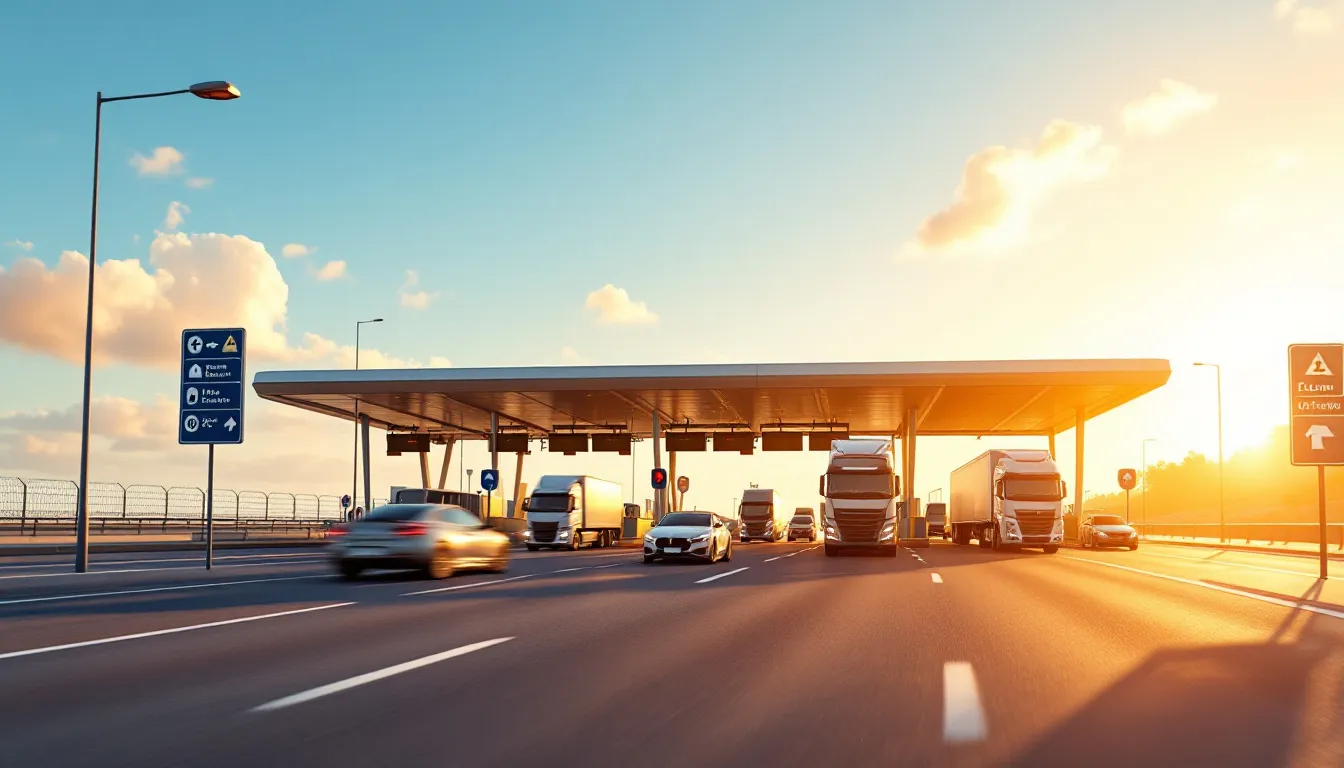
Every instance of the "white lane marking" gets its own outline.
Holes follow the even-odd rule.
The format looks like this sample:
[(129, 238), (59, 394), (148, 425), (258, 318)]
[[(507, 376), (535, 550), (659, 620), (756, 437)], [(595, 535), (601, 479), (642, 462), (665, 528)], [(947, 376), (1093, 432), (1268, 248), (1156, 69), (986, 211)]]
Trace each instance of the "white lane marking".
[(987, 732), (984, 713), (973, 668), (969, 662), (959, 661), (949, 661), (944, 664), (943, 676), (944, 694), (944, 741), (951, 743), (959, 743), (985, 740)]
[(1065, 557), (1065, 559), (1113, 568), (1212, 590), (1228, 594), (1247, 598), (1292, 609), (1305, 611), (1344, 620), (1344, 612), (1309, 605), (1287, 599), (1283, 599), (1194, 580), (1086, 558)]
[[(195, 567), (187, 566), (176, 566), (156, 568), (97, 570), (81, 573), (71, 571), (58, 573), (21, 574), (0, 576), (1, 580), (65, 577), (81, 576), (85, 577), (108, 574), (113, 574), (199, 570), (203, 563), (201, 559)], [(279, 565), (305, 565), (318, 564), (327, 562), (327, 558), (315, 558), (311, 560), (282, 563), (237, 563), (217, 565), (216, 569), (260, 567)]]
[(935, 572), (936, 573), (931, 573), (931, 578), (933, 583), (937, 583), (939, 584), (943, 583), (943, 579), (940, 574)]
[(471, 583), (439, 588), (417, 591), (409, 593), (404, 593), (400, 596), (411, 596), (444, 592), (454, 591), (515, 581), (533, 577), (541, 574), (527, 574), (513, 577), (488, 581)]
[(1318, 576), (1318, 572), (1311, 572), (1224, 561), (1212, 560), (1208, 558), (1165, 554), (1153, 552), (1145, 552), (1147, 556), (1193, 561), (1218, 566), (1229, 566), (1291, 575), (1306, 576), (1314, 579)]
[(324, 575), (312, 575), (242, 580), (197, 584), (123, 590), (13, 599), (0, 601), (0, 606), (115, 596), (212, 588), (217, 587), (318, 578), (329, 578)]
[(353, 602), (342, 602), (267, 614), (250, 616), (201, 624), (178, 627), (53, 646), (44, 647), (4, 653), (0, 653), (0, 660), (4, 660), (34, 655), (93, 646), (198, 630), (288, 616), (353, 605)]
[(556, 574), (586, 570), (588, 568), (580, 567), (572, 568), (563, 569), (551, 572), (552, 574)]
[(607, 568), (618, 567), (626, 563), (615, 563), (611, 564), (596, 566), (591, 566), (590, 569), (602, 569)]
[(710, 582), (748, 570), (748, 567), (742, 567), (734, 570), (718, 574), (697, 581), (694, 583), (701, 584)]
[(765, 562), (772, 562), (781, 559), (785, 556), (777, 556), (775, 557), (769, 558), (764, 561)]
[(458, 657), (515, 639), (511, 637), (503, 637), (458, 647), (453, 649), (325, 685), (263, 704), (253, 708), (251, 712), (268, 712), (308, 702), (323, 697), (453, 658)]

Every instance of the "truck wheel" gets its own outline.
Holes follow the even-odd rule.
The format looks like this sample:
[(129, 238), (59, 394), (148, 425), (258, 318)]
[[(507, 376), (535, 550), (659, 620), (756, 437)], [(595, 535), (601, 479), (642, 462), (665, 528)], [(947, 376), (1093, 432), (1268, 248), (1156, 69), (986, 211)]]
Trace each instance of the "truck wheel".
[(991, 543), (987, 529), (982, 529), (977, 532), (977, 541), (980, 547), (987, 549), (991, 547)]
[(1046, 546), (1043, 550), (1045, 554), (1054, 554), (1058, 552), (1059, 546)]
[(578, 551), (581, 545), (582, 536), (576, 531), (571, 538), (570, 548), (571, 551)]

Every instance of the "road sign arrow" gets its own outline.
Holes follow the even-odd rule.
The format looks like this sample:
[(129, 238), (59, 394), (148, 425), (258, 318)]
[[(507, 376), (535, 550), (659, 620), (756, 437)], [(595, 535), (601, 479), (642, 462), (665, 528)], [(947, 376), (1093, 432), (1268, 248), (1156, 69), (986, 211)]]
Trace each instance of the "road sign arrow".
[(238, 425), (234, 418), (230, 417), (224, 424), (225, 428), (231, 431)]
[(1311, 439), (1311, 450), (1325, 450), (1324, 441), (1325, 438), (1331, 438), (1335, 437), (1334, 433), (1327, 426), (1318, 424), (1310, 427), (1304, 435)]

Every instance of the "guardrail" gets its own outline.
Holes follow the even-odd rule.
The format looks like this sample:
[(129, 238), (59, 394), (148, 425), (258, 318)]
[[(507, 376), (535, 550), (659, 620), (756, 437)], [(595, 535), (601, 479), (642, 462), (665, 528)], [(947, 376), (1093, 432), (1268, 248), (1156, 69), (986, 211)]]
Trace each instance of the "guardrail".
[[(158, 517), (142, 517), (112, 518), (90, 518), (90, 532), (94, 535), (120, 534), (124, 535), (197, 533), (204, 530), (203, 521), (196, 519), (178, 519)], [(251, 533), (280, 534), (302, 533), (308, 538), (324, 535), (326, 530), (334, 521), (298, 520), (246, 520), (217, 520), (214, 525), (215, 531), (241, 532), (244, 538)], [(20, 520), (0, 519), (0, 535), (29, 536), (75, 534), (76, 521), (67, 517), (28, 517)]]
[[(1222, 524), (1228, 542), (1267, 542), (1271, 544), (1320, 544), (1320, 527), (1318, 523), (1247, 523), (1239, 522)], [(1192, 539), (1219, 539), (1220, 523), (1131, 523), (1141, 536), (1153, 535)], [(1344, 523), (1328, 523), (1326, 533), (1327, 544), (1331, 544), (1344, 552)]]
[[(91, 527), (101, 520), (145, 520), (199, 522), (205, 519), (205, 491), (198, 487), (105, 483), (90, 483), (88, 501)], [(258, 521), (339, 521), (343, 517), (339, 495), (297, 494), (285, 492), (236, 491), (216, 488), (212, 496), (215, 523)], [(78, 487), (74, 481), (0, 477), (0, 524), (17, 521), (23, 526), (30, 520), (55, 521), (75, 521)], [(385, 499), (374, 499), (374, 506), (387, 503)]]

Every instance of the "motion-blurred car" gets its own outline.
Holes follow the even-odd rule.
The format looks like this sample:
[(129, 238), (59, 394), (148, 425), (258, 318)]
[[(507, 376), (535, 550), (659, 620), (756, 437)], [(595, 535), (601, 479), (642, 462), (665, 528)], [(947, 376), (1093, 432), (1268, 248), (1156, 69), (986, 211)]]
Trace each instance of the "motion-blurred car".
[(794, 515), (789, 524), (787, 535), (787, 540), (791, 542), (805, 539), (810, 542), (815, 542), (819, 539), (820, 525), (813, 509), (809, 507), (801, 507), (796, 509)]
[(333, 563), (344, 578), (353, 579), (368, 569), (415, 569), (434, 579), (446, 578), (459, 570), (481, 570), (500, 572), (507, 570), (510, 553), (510, 539), (462, 507), (442, 504), (389, 504), (372, 509), (355, 522), (334, 526), (328, 531), (329, 549)]
[(643, 561), (648, 563), (663, 559), (696, 559), (711, 563), (732, 560), (732, 542), (728, 520), (710, 512), (675, 512), (667, 515), (645, 535), (643, 543)]
[(1086, 518), (1080, 527), (1079, 536), (1080, 543), (1083, 548), (1124, 547), (1135, 551), (1138, 547), (1138, 536), (1136, 530), (1117, 515), (1091, 515)]

